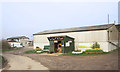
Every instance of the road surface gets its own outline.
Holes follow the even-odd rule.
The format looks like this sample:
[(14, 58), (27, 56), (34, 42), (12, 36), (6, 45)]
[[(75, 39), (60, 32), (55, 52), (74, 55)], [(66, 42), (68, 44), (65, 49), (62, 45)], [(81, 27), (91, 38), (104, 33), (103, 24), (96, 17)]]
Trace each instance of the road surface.
[(5, 54), (3, 55), (8, 61), (9, 68), (6, 70), (48, 70), (48, 68), (44, 66), (39, 62), (37, 62), (33, 60), (30, 58), (24, 56), (9, 54)]

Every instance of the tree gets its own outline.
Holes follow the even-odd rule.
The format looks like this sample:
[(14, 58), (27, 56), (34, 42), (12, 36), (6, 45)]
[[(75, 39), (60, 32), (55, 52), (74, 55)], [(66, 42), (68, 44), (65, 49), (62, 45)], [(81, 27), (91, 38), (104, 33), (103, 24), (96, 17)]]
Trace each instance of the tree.
[(92, 49), (96, 48), (100, 48), (100, 45), (96, 42), (92, 45)]
[(0, 43), (0, 49), (10, 49), (11, 48), (8, 42), (6, 41), (8, 40), (1, 40)]

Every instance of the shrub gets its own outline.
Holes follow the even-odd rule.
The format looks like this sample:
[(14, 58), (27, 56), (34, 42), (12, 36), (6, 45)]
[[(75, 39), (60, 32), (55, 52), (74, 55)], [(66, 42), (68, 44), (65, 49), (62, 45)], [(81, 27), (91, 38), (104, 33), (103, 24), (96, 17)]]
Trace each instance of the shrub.
[(37, 51), (42, 51), (42, 49), (40, 48), (37, 48), (33, 50)]
[(38, 48), (40, 47), (35, 47)]
[(100, 46), (96, 41), (92, 46), (91, 48), (93, 49), (96, 48), (100, 48)]
[(81, 52), (81, 50), (76, 50), (73, 52)]
[(84, 52), (103, 52), (103, 50), (87, 50)]
[(45, 52), (50, 52), (48, 51), (42, 51)]
[(103, 50), (99, 48), (95, 48), (93, 49), (86, 49), (85, 53), (92, 53), (90, 52), (95, 53), (103, 53)]
[(11, 48), (7, 40), (1, 40), (0, 43), (0, 49), (10, 49)]
[(0, 69), (6, 66), (7, 62), (7, 61), (4, 57), (0, 55)]

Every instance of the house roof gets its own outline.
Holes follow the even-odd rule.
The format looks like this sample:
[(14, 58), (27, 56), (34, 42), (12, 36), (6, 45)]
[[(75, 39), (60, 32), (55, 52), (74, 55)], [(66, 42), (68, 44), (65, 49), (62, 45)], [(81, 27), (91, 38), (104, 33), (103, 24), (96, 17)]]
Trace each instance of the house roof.
[(70, 28), (62, 29), (48, 30), (34, 34), (32, 35), (40, 35), (49, 34), (60, 33), (73, 32), (87, 31), (100, 30), (106, 30), (114, 25), (115, 24), (106, 24), (104, 25), (89, 26), (83, 27)]
[(10, 42), (16, 42), (18, 41), (10, 40), (12, 41), (7, 41)]
[(30, 39), (28, 37), (24, 36), (19, 36), (17, 37), (11, 37), (6, 39)]

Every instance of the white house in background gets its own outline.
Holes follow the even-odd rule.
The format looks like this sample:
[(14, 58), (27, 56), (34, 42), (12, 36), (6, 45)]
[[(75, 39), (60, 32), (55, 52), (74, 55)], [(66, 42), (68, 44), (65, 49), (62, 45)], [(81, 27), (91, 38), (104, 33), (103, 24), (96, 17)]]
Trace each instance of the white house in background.
[[(94, 42), (98, 42), (99, 45), (100, 43), (100, 48), (104, 50), (106, 52), (108, 52), (117, 48), (118, 46), (119, 40), (118, 40), (119, 38), (118, 33), (119, 33), (118, 29), (117, 29), (115, 24), (107, 24), (103, 25), (89, 26), (84, 27), (68, 28), (64, 29), (48, 30), (34, 34), (33, 33), (34, 41), (34, 48), (38, 47), (43, 49), (45, 45), (46, 46), (49, 46), (50, 44), (48, 38), (49, 37), (61, 36), (64, 35), (74, 38), (75, 51), (76, 50), (82, 49), (84, 50), (91, 47)], [(66, 45), (68, 44), (64, 45), (64, 48)], [(53, 45), (55, 44), (54, 42)]]
[(28, 37), (24, 36), (20, 36), (18, 37), (13, 37), (7, 38), (7, 40), (11, 47), (25, 47), (30, 46), (30, 45), (32, 41), (31, 40), (30, 41)]
[(16, 42), (7, 42), (11, 45), (9, 46), (13, 48), (16, 47), (24, 47), (20, 44), (22, 43)]

